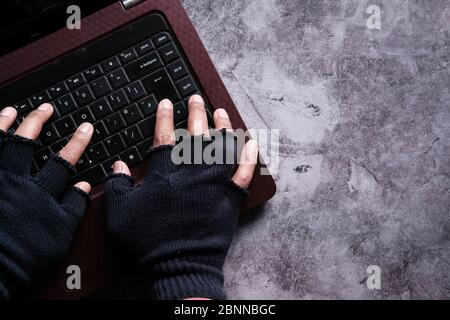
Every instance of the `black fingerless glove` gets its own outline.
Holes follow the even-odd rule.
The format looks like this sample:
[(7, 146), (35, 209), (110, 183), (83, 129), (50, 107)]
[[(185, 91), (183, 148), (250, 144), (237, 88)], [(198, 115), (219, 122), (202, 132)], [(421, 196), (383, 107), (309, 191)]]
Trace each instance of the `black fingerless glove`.
[(64, 193), (74, 169), (69, 163), (57, 156), (53, 157), (34, 178), (31, 174), (32, 155), (38, 143), (9, 133), (1, 132), (0, 137), (0, 265), (0, 299), (7, 299), (20, 293), (25, 289), (30, 287), (31, 283), (49, 272), (56, 262), (64, 256), (68, 249), (74, 232), (86, 208), (89, 196), (80, 190), (75, 188), (70, 189)]
[[(171, 159), (172, 146), (162, 146), (149, 152), (149, 171), (142, 185), (134, 188), (132, 179), (126, 175), (118, 174), (109, 177), (106, 184), (106, 205), (108, 229), (113, 237), (121, 245), (139, 262), (141, 267), (149, 274), (152, 280), (152, 291), (157, 299), (182, 299), (192, 297), (199, 297), (215, 299), (226, 299), (223, 288), (223, 264), (237, 226), (241, 203), (247, 192), (233, 183), (230, 179), (234, 164), (174, 164)], [(232, 138), (235, 147), (234, 137), (222, 131), (220, 136)]]

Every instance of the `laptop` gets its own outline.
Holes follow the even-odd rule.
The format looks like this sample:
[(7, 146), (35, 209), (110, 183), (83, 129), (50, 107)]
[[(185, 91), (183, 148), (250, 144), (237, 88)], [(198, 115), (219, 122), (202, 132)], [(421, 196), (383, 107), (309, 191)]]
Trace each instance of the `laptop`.
[[(56, 112), (50, 122), (45, 125), (39, 138), (40, 146), (35, 152), (32, 169), (34, 173), (39, 171), (52, 154), (60, 150), (79, 124), (87, 121), (94, 124), (95, 131), (92, 142), (77, 165), (77, 174), (73, 181), (87, 180), (93, 185), (92, 202), (77, 232), (69, 253), (52, 274), (38, 285), (30, 297), (44, 299), (79, 299), (91, 294), (120, 276), (128, 264), (115, 250), (104, 227), (103, 180), (110, 171), (112, 163), (120, 159), (130, 166), (138, 184), (142, 180), (146, 170), (144, 155), (152, 144), (156, 109), (159, 101), (167, 97), (173, 102), (175, 123), (178, 128), (185, 128), (188, 115), (187, 101), (192, 94), (197, 93), (203, 96), (206, 102), (209, 119), (216, 108), (223, 107), (227, 110), (234, 128), (247, 129), (183, 7), (179, 0), (71, 0), (17, 0), (1, 2), (0, 8), (0, 107), (14, 106), (18, 112), (16, 128), (27, 114), (44, 102), (52, 103)], [(262, 163), (258, 165), (248, 198), (242, 208), (243, 213), (260, 205), (273, 196), (276, 187), (272, 176), (261, 174)], [(69, 290), (66, 285), (67, 267), (75, 264), (81, 268), (81, 289)], [(76, 5), (81, 11), (81, 22), (73, 19), (77, 8), (70, 5)], [(68, 29), (67, 24), (72, 19), (76, 23)]]

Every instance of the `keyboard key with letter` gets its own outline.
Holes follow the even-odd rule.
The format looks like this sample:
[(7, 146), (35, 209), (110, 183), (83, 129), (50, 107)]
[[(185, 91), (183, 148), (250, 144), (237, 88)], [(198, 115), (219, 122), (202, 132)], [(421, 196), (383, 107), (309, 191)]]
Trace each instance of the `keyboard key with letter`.
[(177, 91), (174, 86), (170, 78), (165, 69), (161, 69), (153, 73), (143, 79), (144, 86), (146, 87), (147, 91), (155, 94), (160, 101), (164, 99), (169, 99), (172, 101), (178, 101), (180, 98)]
[(146, 75), (162, 66), (162, 63), (156, 52), (152, 52), (147, 54), (141, 58), (130, 64), (125, 67), (125, 71), (132, 81)]

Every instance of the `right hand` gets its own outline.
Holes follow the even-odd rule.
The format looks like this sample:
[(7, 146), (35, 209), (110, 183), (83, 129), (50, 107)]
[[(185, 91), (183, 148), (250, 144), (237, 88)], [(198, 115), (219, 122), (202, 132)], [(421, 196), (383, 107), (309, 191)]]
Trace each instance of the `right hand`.
[[(175, 165), (170, 158), (174, 143), (173, 104), (168, 100), (162, 100), (158, 108), (154, 144), (149, 154), (149, 169), (143, 185), (135, 187), (128, 168), (124, 162), (116, 162), (113, 167), (113, 175), (105, 182), (107, 225), (112, 235), (141, 265), (153, 278), (153, 293), (160, 299), (183, 299), (193, 297), (202, 297), (216, 299), (226, 298), (223, 291), (223, 264), (238, 222), (240, 208), (254, 171), (258, 153), (255, 141), (248, 141), (242, 153), (241, 163), (233, 176), (234, 164), (187, 164)], [(195, 94), (189, 101), (188, 131), (192, 137), (208, 134), (208, 124), (203, 99)], [(215, 128), (227, 130), (227, 135), (232, 135), (231, 123), (225, 110), (219, 109), (214, 114)]]

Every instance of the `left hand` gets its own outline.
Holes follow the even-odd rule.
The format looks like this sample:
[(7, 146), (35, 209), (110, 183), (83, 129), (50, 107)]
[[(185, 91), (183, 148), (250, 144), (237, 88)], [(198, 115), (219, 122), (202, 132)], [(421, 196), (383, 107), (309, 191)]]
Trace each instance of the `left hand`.
[(36, 176), (31, 175), (32, 156), (38, 144), (36, 141), (44, 123), (52, 116), (53, 108), (51, 104), (43, 104), (28, 115), (14, 133), (6, 132), (14, 122), (17, 115), (15, 109), (10, 107), (3, 109), (0, 113), (0, 271), (0, 299), (7, 299), (26, 289), (35, 281), (50, 271), (54, 264), (66, 254), (72, 239), (74, 232), (86, 209), (91, 187), (87, 182), (81, 182), (67, 189), (71, 177), (75, 171), (74, 167), (90, 141), (93, 133), (93, 126), (88, 123), (82, 124), (76, 131), (69, 142), (59, 153), (49, 160)]

